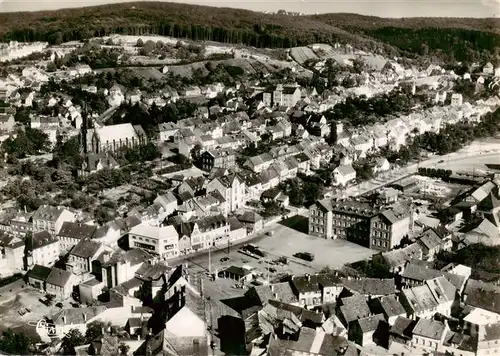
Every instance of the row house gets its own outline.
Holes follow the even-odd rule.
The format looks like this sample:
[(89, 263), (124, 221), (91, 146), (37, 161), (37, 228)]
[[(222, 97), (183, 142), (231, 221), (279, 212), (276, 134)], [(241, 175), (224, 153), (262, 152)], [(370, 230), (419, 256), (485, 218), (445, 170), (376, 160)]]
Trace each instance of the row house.
[(247, 167), (254, 172), (259, 173), (269, 168), (274, 161), (273, 157), (268, 153), (264, 153), (257, 156), (251, 157), (250, 157), (245, 161), (244, 166)]
[(301, 306), (310, 307), (335, 302), (344, 288), (342, 282), (339, 278), (325, 274), (316, 274), (314, 275), (306, 274), (302, 276), (293, 276), (291, 282), (292, 289), (297, 297)]
[(173, 226), (176, 230), (179, 237), (179, 254), (186, 254), (210, 248), (214, 246), (226, 244), (228, 243), (230, 234), (230, 226), (226, 219), (223, 215), (217, 215), (215, 216), (209, 216), (198, 219), (191, 220), (186, 222), (180, 221), (175, 221)]
[(35, 212), (32, 217), (33, 224), (33, 228), (34, 232), (43, 231), (45, 230), (54, 235), (58, 233), (62, 226), (64, 222), (69, 221), (75, 221), (75, 214), (65, 208), (61, 207), (57, 207), (42, 205)]
[(186, 201), (180, 206), (177, 209), (177, 214), (184, 220), (188, 220), (192, 218), (197, 217), (217, 215), (221, 214), (225, 216), (228, 214), (228, 207), (227, 203), (218, 191), (214, 191), (202, 196), (195, 197)]
[(60, 248), (62, 252), (68, 252), (76, 245), (82, 240), (91, 239), (96, 231), (97, 227), (93, 225), (88, 225), (69, 221), (65, 221), (62, 225), (57, 236), (60, 242)]
[(417, 286), (410, 288), (406, 288), (401, 291), (400, 297), (400, 301), (406, 311), (408, 317), (413, 319), (420, 318), (429, 318), (433, 316), (437, 313), (447, 316), (450, 315), (452, 306), (455, 301), (457, 293), (456, 288), (443, 276), (442, 276), (426, 281), (424, 285)]

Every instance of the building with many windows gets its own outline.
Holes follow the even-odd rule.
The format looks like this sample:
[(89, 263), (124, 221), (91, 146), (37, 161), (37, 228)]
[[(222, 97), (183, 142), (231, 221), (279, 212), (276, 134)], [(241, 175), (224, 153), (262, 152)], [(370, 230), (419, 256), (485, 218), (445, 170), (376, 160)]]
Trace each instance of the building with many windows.
[(128, 240), (130, 248), (139, 248), (151, 253), (156, 254), (163, 258), (170, 258), (178, 256), (179, 252), (178, 240), (179, 241), (177, 230), (172, 226), (154, 226), (146, 222), (144, 222), (130, 229)]
[(317, 202), (310, 207), (309, 224), (309, 234), (320, 237), (336, 239), (340, 238), (349, 240), (364, 246), (383, 251), (389, 250), (400, 243), (403, 236), (407, 235), (412, 226), (411, 209), (402, 202), (387, 206), (375, 206), (368, 202), (353, 200), (336, 201), (329, 199), (324, 199)]

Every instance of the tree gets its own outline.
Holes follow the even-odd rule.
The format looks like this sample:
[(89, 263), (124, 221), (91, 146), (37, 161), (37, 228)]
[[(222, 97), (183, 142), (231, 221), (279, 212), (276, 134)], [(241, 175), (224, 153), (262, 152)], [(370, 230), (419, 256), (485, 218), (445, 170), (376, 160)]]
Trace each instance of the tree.
[(61, 344), (61, 348), (63, 352), (63, 354), (69, 354), (74, 355), (75, 353), (75, 347), (83, 345), (85, 342), (85, 338), (81, 332), (77, 329), (71, 329), (66, 334), (63, 339)]
[(87, 329), (85, 335), (86, 344), (87, 343), (89, 343), (103, 335), (103, 329), (106, 325), (104, 323), (98, 320), (92, 322), (87, 325)]
[(28, 354), (31, 346), (33, 345), (33, 341), (27, 336), (23, 333), (19, 333), (13, 332), (10, 328), (4, 331), (0, 339), (0, 350), (1, 350), (9, 354)]
[(118, 345), (118, 349), (121, 355), (127, 355), (131, 347), (123, 342), (122, 342)]
[(142, 39), (140, 38), (137, 40), (136, 47), (143, 47), (144, 45), (144, 43)]
[(46, 69), (48, 73), (49, 72), (54, 72), (58, 69), (57, 68), (54, 62), (50, 61), (47, 65)]

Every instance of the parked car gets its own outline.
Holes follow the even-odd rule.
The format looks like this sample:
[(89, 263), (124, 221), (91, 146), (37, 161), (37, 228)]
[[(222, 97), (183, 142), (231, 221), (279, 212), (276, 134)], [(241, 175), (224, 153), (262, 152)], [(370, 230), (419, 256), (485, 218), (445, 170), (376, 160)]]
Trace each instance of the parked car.
[(220, 262), (226, 262), (230, 260), (230, 258), (228, 257), (222, 257), (220, 260)]
[(63, 304), (60, 302), (58, 302), (55, 306), (59, 308), (63, 308)]
[(294, 257), (302, 259), (306, 261), (312, 262), (314, 259), (314, 255), (310, 253), (306, 252), (299, 252), (295, 254), (294, 253)]

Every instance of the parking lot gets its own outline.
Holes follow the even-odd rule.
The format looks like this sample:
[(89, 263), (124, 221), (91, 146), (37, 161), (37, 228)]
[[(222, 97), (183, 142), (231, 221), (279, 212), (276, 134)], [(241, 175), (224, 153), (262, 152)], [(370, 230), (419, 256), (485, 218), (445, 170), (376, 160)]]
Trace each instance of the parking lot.
[[(190, 259), (188, 263), (191, 272), (205, 274), (209, 271), (215, 273), (232, 265), (240, 267), (247, 266), (253, 268), (253, 274), (259, 276), (260, 282), (272, 281), (287, 274), (297, 275), (307, 273), (315, 273), (327, 266), (336, 269), (340, 268), (345, 264), (369, 258), (375, 252), (371, 250), (345, 240), (331, 240), (314, 237), (307, 234), (307, 218), (299, 215), (271, 227), (272, 234), (263, 233), (249, 243), (258, 247), (260, 251), (264, 252), (265, 257), (254, 257), (243, 254), (238, 246), (215, 251), (210, 254), (204, 254)], [(234, 288), (235, 281), (219, 280), (211, 283), (207, 280), (205, 286), (213, 289), (214, 296), (228, 297), (228, 294), (239, 293)], [(315, 258), (310, 262), (294, 257), (297, 252), (308, 252), (314, 254)], [(289, 264), (283, 265), (272, 262), (283, 256), (287, 258)]]
[[(46, 299), (46, 294), (27, 285), (23, 280), (20, 280), (0, 288), (0, 333), (9, 328), (19, 332), (23, 332), (27, 334), (31, 337), (37, 339), (39, 338), (36, 332), (35, 327), (36, 323), (45, 316), (52, 316), (62, 309), (55, 306), (56, 303), (49, 307), (41, 303), (39, 299)], [(21, 316), (18, 311), (26, 312), (26, 307), (30, 311)], [(69, 302), (65, 302), (63, 307), (69, 307)]]

